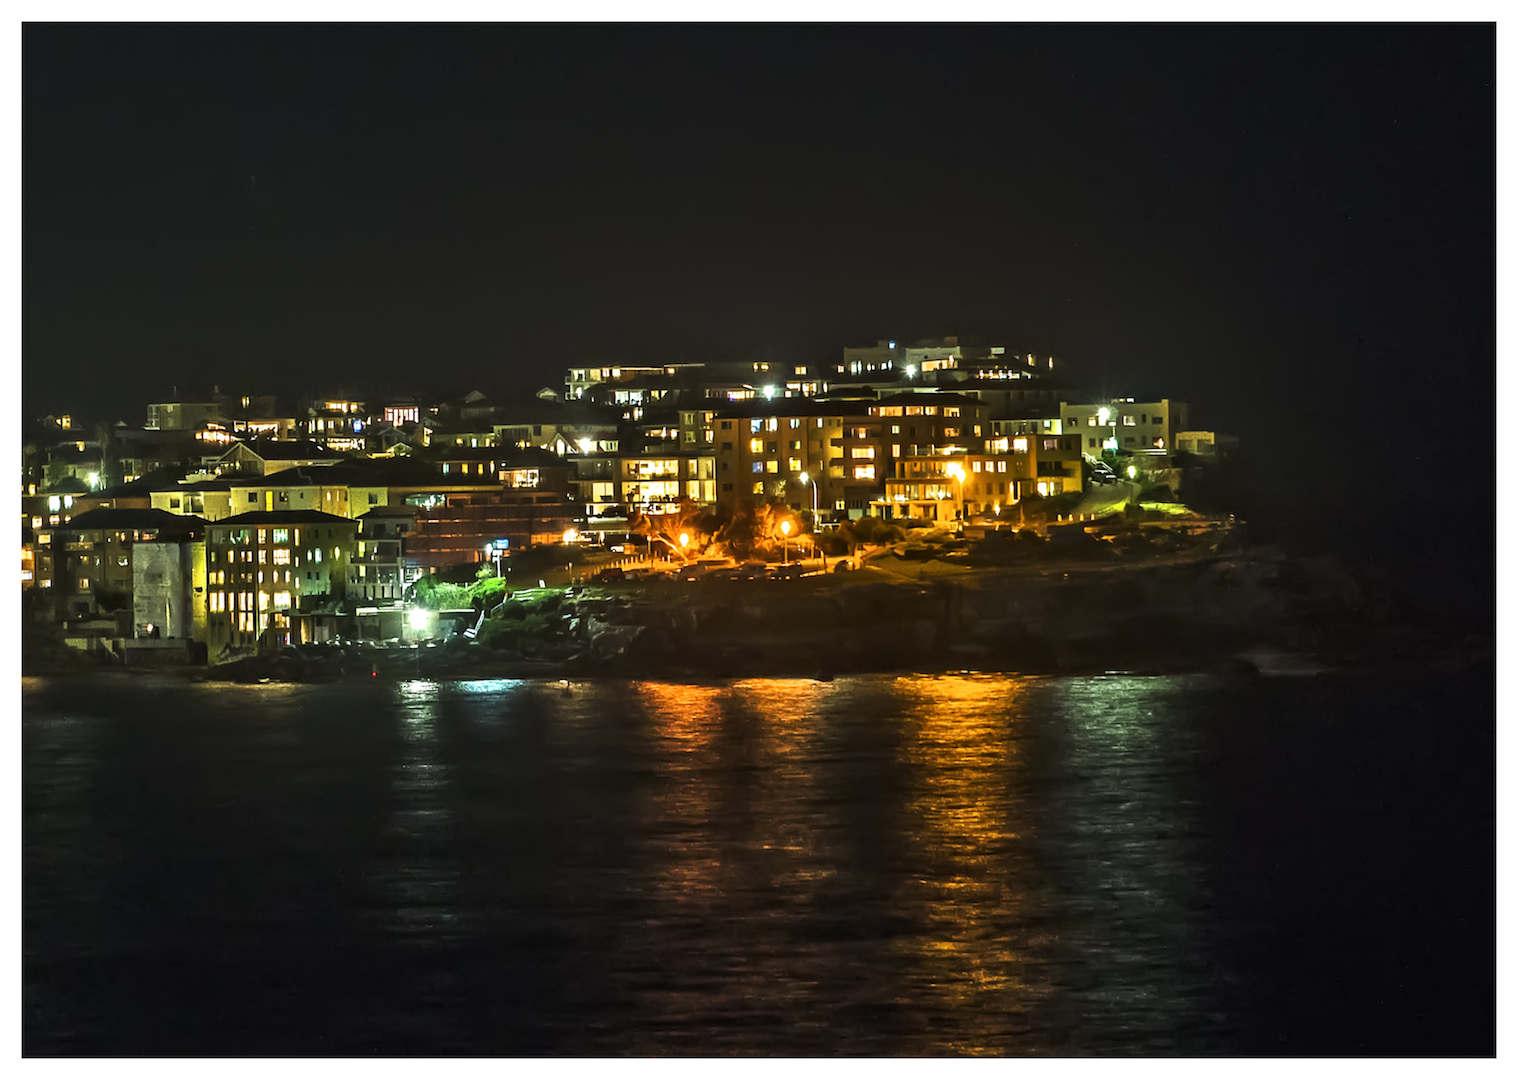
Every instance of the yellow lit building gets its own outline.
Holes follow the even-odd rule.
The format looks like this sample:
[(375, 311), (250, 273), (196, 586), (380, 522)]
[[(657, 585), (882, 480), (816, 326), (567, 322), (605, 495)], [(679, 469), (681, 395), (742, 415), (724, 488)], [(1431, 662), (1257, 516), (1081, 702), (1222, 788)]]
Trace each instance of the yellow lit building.
[(274, 647), (308, 640), (306, 629), (300, 625), (300, 614), (314, 612), (320, 605), (340, 602), (346, 594), (349, 560), (355, 555), (358, 521), (313, 510), (248, 512), (206, 526), (207, 650), (211, 663), (250, 655), (261, 646)]

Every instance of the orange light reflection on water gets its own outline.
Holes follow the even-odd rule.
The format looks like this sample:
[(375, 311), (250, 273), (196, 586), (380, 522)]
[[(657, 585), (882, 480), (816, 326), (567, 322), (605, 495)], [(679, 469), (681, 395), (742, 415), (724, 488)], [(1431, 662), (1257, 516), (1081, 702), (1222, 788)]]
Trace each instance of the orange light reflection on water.
[[(1003, 676), (925, 676), (898, 680), (896, 685), (913, 703), (900, 753), (917, 774), (908, 811), (919, 827), (904, 839), (915, 848), (913, 861), (930, 871), (917, 884), (918, 897), (902, 897), (909, 906), (927, 911), (928, 933), (901, 937), (896, 947), (914, 955), (923, 988), (961, 1019), (962, 1036), (949, 1045), (932, 1044), (931, 1052), (994, 1053), (1027, 1046), (1007, 1019), (1029, 1013), (1052, 989), (1036, 951), (1045, 943), (1030, 927), (1030, 887), (1037, 877), (1025, 848), (1025, 808), (1011, 787), (1019, 768), (1018, 724), (1024, 681)], [(1036, 1045), (1035, 1029), (1027, 1033)]]

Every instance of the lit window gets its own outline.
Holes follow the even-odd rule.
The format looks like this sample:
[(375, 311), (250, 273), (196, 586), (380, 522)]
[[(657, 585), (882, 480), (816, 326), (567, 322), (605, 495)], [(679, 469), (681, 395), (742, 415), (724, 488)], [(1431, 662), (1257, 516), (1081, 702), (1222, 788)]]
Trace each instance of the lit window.
[(872, 464), (867, 466), (856, 466), (853, 471), (854, 480), (875, 480), (875, 468)]
[(764, 494), (764, 481), (754, 481), (752, 488), (752, 493), (756, 495), (760, 495)]
[(851, 457), (855, 459), (866, 459), (873, 460), (875, 456), (875, 451), (873, 447), (856, 448), (851, 449)]
[(750, 443), (750, 453), (755, 454), (759, 454), (763, 452), (763, 441), (760, 439), (753, 439)]
[(772, 473), (778, 473), (778, 460), (770, 459), (765, 462), (765, 471)]
[(802, 471), (802, 461), (797, 458), (790, 458), (788, 461), (788, 469), (792, 472), (798, 472)]

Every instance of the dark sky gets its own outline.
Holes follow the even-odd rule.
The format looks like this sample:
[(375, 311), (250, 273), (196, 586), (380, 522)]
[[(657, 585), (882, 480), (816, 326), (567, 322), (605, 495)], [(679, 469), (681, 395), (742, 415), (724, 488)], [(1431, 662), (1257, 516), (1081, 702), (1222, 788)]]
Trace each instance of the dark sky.
[[(960, 332), (1064, 357), (1100, 394), (1158, 394), (1192, 401), (1197, 420), (1308, 463), (1314, 453), (1410, 454), (1405, 434), (1449, 411), (1488, 415), (1495, 390), (1495, 32), (1491, 26), (366, 27), (28, 27), (23, 31), (23, 313), (25, 405), (142, 421), (142, 404), (180, 388), (243, 383), (287, 394), (380, 384), (497, 390), (560, 383), (562, 367), (589, 357), (837, 356), (842, 344)], [(1439, 468), (1414, 451), (1407, 469), (1430, 480)]]

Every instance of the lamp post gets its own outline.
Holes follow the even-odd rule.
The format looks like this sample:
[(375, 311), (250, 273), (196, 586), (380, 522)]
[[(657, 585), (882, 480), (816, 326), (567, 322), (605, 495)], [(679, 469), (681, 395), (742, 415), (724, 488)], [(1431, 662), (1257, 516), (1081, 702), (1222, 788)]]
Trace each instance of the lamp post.
[(804, 471), (798, 475), (799, 481), (804, 484), (810, 484), (813, 490), (813, 527), (815, 532), (818, 513), (818, 490), (816, 480), (810, 477), (808, 473)]
[(1100, 426), (1107, 426), (1110, 417), (1113, 434), (1112, 439), (1112, 448), (1115, 460), (1118, 444), (1117, 430), (1118, 422), (1118, 416), (1116, 412), (1103, 407), (1098, 410), (1098, 418)]
[(958, 481), (959, 491), (959, 498), (956, 513), (956, 521), (963, 514), (963, 496), (964, 468), (958, 463), (950, 463), (946, 469), (946, 474), (952, 476)]
[(781, 529), (783, 536), (783, 553), (782, 564), (788, 563), (788, 537), (790, 530), (790, 523), (788, 519), (781, 522)]
[(818, 518), (819, 514), (818, 503), (818, 487), (815, 479), (811, 478), (807, 472), (802, 471), (797, 478), (804, 484), (810, 484), (813, 491), (812, 545), (816, 554), (817, 543), (816, 538), (818, 527)]
[(682, 532), (678, 538), (681, 547), (682, 561), (688, 561), (688, 557), (686, 551), (689, 541), (689, 537), (688, 533)]

